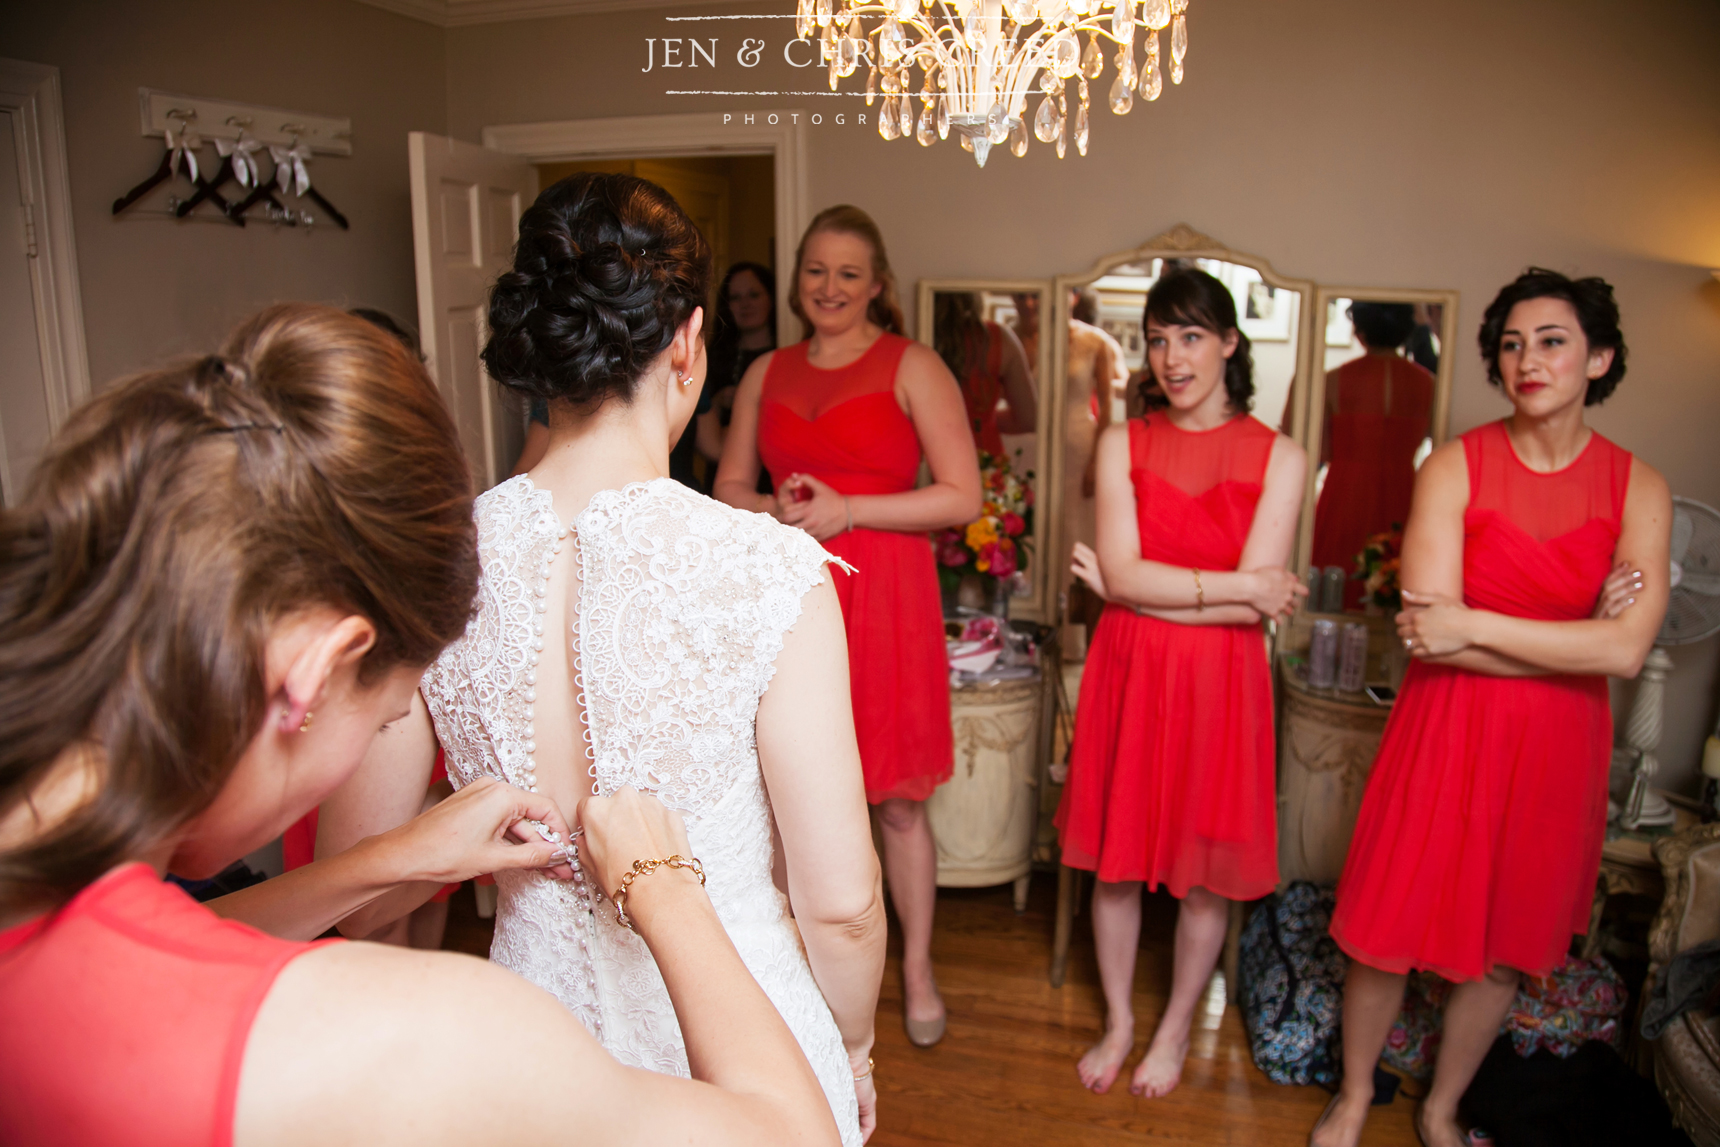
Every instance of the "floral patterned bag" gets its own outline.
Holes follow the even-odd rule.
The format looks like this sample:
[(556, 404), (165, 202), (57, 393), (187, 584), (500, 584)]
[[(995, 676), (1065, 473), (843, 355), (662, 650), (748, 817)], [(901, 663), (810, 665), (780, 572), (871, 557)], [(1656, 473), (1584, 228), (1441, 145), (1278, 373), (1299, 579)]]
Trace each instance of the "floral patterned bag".
[(1336, 897), (1333, 886), (1299, 881), (1259, 902), (1242, 935), (1239, 967), (1241, 999), (1253, 1060), (1268, 1077), (1280, 1084), (1336, 1086), (1340, 1073), (1339, 1030), (1343, 982), (1348, 961), (1327, 932)]

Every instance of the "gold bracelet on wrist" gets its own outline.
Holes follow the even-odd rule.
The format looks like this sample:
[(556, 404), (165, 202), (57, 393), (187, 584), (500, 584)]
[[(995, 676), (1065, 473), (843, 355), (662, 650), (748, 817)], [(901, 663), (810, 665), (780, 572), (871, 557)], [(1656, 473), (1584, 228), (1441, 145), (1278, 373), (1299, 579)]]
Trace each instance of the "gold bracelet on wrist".
[(862, 1074), (853, 1075), (854, 1081), (857, 1083), (872, 1077), (875, 1067), (875, 1059), (868, 1055), (866, 1069)]
[(1197, 568), (1191, 568), (1191, 572), (1193, 576), (1196, 588), (1196, 606), (1197, 612), (1204, 611), (1205, 606), (1204, 591), (1200, 570)]
[(845, 530), (845, 532), (851, 532), (853, 528), (853, 523), (851, 505), (848, 496), (844, 496), (845, 511), (847, 520)]
[(626, 903), (632, 883), (637, 877), (650, 874), (660, 867), (683, 868), (691, 870), (698, 876), (701, 886), (705, 884), (705, 875), (701, 862), (696, 858), (689, 859), (676, 854), (663, 859), (635, 860), (631, 870), (623, 875), (619, 886), (612, 897), (619, 923), (636, 932), (632, 919), (626, 914)]

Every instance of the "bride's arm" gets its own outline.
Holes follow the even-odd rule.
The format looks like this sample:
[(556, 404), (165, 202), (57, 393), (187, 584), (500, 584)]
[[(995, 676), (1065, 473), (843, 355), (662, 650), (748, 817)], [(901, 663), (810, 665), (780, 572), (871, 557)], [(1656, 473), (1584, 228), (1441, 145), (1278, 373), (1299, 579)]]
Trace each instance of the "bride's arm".
[(786, 857), (790, 897), (815, 978), (834, 1015), (857, 1074), (866, 1070), (884, 961), (886, 930), (879, 864), (873, 846), (852, 716), (845, 632), (839, 603), (827, 571), (824, 580), (804, 597), (801, 614), (775, 661), (776, 672), (759, 705), (757, 739), (761, 764)]

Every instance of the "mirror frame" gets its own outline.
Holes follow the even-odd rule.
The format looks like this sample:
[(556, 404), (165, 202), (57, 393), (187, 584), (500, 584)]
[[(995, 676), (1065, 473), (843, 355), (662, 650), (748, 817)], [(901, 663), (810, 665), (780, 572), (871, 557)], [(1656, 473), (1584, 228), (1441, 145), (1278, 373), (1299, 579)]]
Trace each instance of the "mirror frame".
[[(1272, 287), (1299, 292), (1304, 301), (1297, 325), (1298, 340), (1294, 381), (1310, 379), (1315, 328), (1312, 316), (1325, 314), (1316, 304), (1317, 288), (1313, 281), (1287, 277), (1277, 272), (1265, 259), (1230, 249), (1219, 241), (1180, 222), (1135, 248), (1103, 256), (1084, 272), (1060, 275), (1053, 280), (1054, 339), (1050, 340), (1052, 360), (1040, 404), (1050, 410), (1040, 448), (1045, 477), (1040, 484), (1043, 500), (1060, 511), (1063, 504), (1064, 428), (1063, 421), (1068, 349), (1069, 289), (1083, 286), (1121, 265), (1161, 258), (1207, 258), (1251, 267)], [(1041, 563), (1044, 582), (1035, 592), (1044, 597), (1059, 623), (1064, 608), (1059, 595), (1066, 578), (1051, 579), (1048, 572), (1054, 563), (1060, 571), (1068, 566), (1067, 552), (1072, 544), (1062, 533), (1062, 516), (1059, 511), (1053, 542), (1061, 561)], [(1309, 385), (1297, 386), (1292, 383), (1291, 438), (1306, 446)], [(1312, 480), (1307, 487), (1311, 498)]]
[(1317, 344), (1320, 358), (1309, 360), (1307, 395), (1301, 402), (1304, 432), (1297, 436), (1310, 458), (1298, 531), (1293, 570), (1307, 570), (1311, 556), (1318, 468), (1324, 420), (1311, 418), (1312, 411), (1324, 409), (1326, 370), (1313, 367), (1324, 362), (1325, 317), (1331, 301), (1338, 298), (1376, 302), (1437, 303), (1443, 305), (1440, 339), (1440, 360), (1436, 376), (1430, 434), (1435, 450), (1448, 440), (1452, 382), (1454, 374), (1459, 291), (1438, 289), (1344, 287), (1322, 285), (1317, 289), (1311, 309), (1309, 343), (1311, 351)]
[(927, 346), (934, 347), (935, 293), (944, 292), (1034, 293), (1040, 296), (1041, 331), (1037, 359), (1032, 365), (1040, 409), (1036, 417), (1036, 436), (1034, 528), (1030, 539), (1033, 547), (1030, 570), (1031, 595), (1010, 600), (1009, 617), (1050, 624), (1055, 606), (1047, 596), (1045, 571), (1050, 555), (1044, 542), (1055, 537), (1053, 519), (1057, 516), (1046, 511), (1052, 506), (1046, 490), (1048, 431), (1045, 416), (1048, 369), (1052, 356), (1046, 325), (1053, 321), (1049, 307), (1051, 284), (1045, 279), (950, 279), (919, 279), (916, 291), (916, 340)]

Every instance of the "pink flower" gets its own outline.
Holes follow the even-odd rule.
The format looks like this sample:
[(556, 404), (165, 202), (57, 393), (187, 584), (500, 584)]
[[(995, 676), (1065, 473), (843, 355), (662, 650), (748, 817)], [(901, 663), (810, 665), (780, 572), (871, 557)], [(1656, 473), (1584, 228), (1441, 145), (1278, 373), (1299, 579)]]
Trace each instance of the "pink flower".
[(960, 567), (970, 560), (969, 552), (963, 543), (959, 531), (951, 529), (942, 532), (938, 537), (937, 548), (937, 556), (940, 563), (950, 567)]
[(1012, 512), (1005, 512), (1002, 516), (1001, 521), (1004, 531), (1007, 535), (1013, 537), (1021, 535), (1025, 528), (1025, 520), (1020, 516)]
[(989, 572), (999, 578), (1007, 578), (1016, 572), (1016, 552), (1013, 546), (998, 545), (995, 553), (991, 558)]

